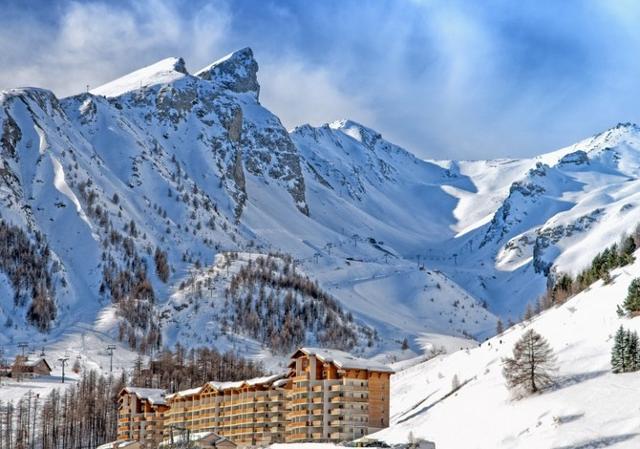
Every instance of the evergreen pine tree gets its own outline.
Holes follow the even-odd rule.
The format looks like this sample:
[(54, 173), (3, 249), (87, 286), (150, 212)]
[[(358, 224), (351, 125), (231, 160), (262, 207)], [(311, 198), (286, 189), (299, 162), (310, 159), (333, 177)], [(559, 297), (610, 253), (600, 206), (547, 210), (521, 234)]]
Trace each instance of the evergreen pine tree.
[(628, 294), (624, 301), (623, 306), (626, 311), (629, 315), (633, 315), (640, 312), (640, 278), (634, 278), (628, 288)]
[(628, 330), (625, 333), (625, 342), (623, 351), (624, 363), (625, 372), (631, 372), (636, 370), (636, 362), (638, 350), (638, 337), (636, 333), (632, 331)]
[(620, 326), (614, 338), (614, 345), (612, 349), (611, 356), (611, 361), (612, 369), (614, 373), (620, 373), (625, 371), (624, 358), (625, 334), (624, 327)]
[(632, 236), (626, 236), (628, 237), (623, 237), (622, 241), (620, 245), (620, 254), (622, 264), (627, 264), (633, 262), (633, 254), (637, 248), (636, 244)]

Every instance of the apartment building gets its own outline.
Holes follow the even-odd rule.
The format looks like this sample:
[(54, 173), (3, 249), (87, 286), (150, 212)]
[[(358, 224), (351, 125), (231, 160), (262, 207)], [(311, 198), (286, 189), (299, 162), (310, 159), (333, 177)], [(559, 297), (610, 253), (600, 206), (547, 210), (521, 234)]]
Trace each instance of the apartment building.
[(234, 382), (210, 382), (199, 388), (183, 391), (167, 396), (168, 410), (165, 423), (165, 438), (171, 438), (171, 433), (187, 431), (194, 432), (214, 432), (233, 441), (239, 445), (264, 445), (284, 441), (285, 426), (284, 415), (285, 388), (288, 382), (287, 375), (276, 375)]
[(117, 436), (118, 440), (125, 441), (136, 441), (155, 448), (163, 439), (164, 433), (164, 415), (169, 408), (165, 400), (165, 391), (160, 389), (125, 387), (119, 394), (119, 410)]
[(383, 364), (356, 357), (343, 351), (307, 347), (298, 349), (292, 356), (287, 373), (234, 382), (209, 382), (202, 386), (164, 396), (164, 390), (126, 388), (121, 392), (120, 419), (117, 438), (140, 441), (169, 442), (195, 433), (212, 432), (229, 439), (239, 446), (264, 445), (281, 442), (325, 441), (334, 442), (354, 440), (389, 425), (389, 387), (392, 370)]
[(285, 438), (285, 442), (320, 441), (350, 441), (389, 426), (389, 393), (390, 377), (393, 371), (385, 365), (356, 357), (342, 351), (317, 348), (300, 348), (292, 357), (290, 368), (291, 387), (287, 390)]

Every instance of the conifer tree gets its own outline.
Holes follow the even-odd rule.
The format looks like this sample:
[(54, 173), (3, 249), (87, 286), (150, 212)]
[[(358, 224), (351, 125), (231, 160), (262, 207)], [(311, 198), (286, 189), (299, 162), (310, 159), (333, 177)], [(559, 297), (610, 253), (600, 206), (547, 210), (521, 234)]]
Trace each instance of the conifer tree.
[(614, 345), (612, 349), (611, 356), (611, 361), (612, 369), (614, 373), (618, 373), (625, 372), (625, 365), (624, 350), (626, 337), (626, 333), (623, 327), (620, 326), (614, 338)]
[(632, 372), (638, 369), (637, 363), (638, 357), (638, 346), (639, 342), (637, 332), (628, 330), (626, 333), (626, 344), (624, 352), (624, 362), (628, 372)]
[(620, 256), (624, 265), (633, 262), (633, 258), (632, 254), (634, 253), (637, 248), (635, 241), (632, 236), (623, 237), (620, 246)]
[(640, 339), (636, 331), (625, 330), (621, 325), (614, 338), (614, 343), (611, 354), (611, 362), (613, 373), (620, 373), (638, 371), (640, 368)]
[(626, 310), (627, 314), (632, 315), (640, 312), (640, 278), (633, 279), (628, 288), (628, 293), (623, 304), (624, 309)]
[(555, 356), (546, 339), (532, 329), (528, 329), (516, 343), (513, 349), (513, 357), (507, 358), (503, 360), (503, 374), (507, 382), (507, 386), (511, 390), (521, 394), (532, 394), (540, 391), (553, 383), (553, 373), (555, 370)]

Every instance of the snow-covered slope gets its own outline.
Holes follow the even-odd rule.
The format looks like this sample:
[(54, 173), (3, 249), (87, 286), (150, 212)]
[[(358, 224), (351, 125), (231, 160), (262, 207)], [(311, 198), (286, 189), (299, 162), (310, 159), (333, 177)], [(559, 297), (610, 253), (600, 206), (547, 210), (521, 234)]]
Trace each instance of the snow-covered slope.
[[(391, 395), (391, 427), (374, 435), (390, 442), (406, 442), (409, 433), (435, 441), (439, 449), (458, 448), (594, 448), (599, 447), (636, 448), (640, 443), (638, 419), (637, 392), (640, 387), (639, 373), (613, 374), (610, 368), (610, 354), (614, 335), (620, 324), (629, 329), (640, 330), (640, 319), (618, 318), (615, 307), (622, 302), (632, 279), (640, 275), (640, 260), (633, 264), (613, 271), (611, 285), (605, 285), (600, 281), (559, 307), (547, 310), (529, 322), (522, 323), (474, 348), (435, 358), (399, 372), (392, 378)], [(557, 356), (556, 386), (547, 392), (520, 400), (512, 400), (502, 376), (501, 359), (510, 355), (515, 341), (530, 327), (547, 338)], [(458, 377), (461, 388), (451, 395), (453, 376)]]
[[(420, 160), (359, 124), (343, 120), (317, 130), (305, 126), (289, 134), (276, 116), (259, 103), (258, 65), (248, 47), (227, 56), (192, 75), (181, 58), (168, 58), (84, 94), (60, 100), (47, 90), (31, 88), (9, 90), (0, 97), (2, 168), (0, 172), (0, 216), (17, 242), (6, 251), (32, 254), (34, 270), (26, 276), (17, 276), (15, 266), (3, 267), (0, 319), (5, 325), (0, 340), (12, 353), (38, 322), (42, 331), (30, 339), (36, 346), (74, 339), (78, 328), (145, 347), (176, 342), (192, 319), (189, 313), (174, 309), (182, 286), (196, 273), (210, 268), (223, 251), (263, 254), (274, 252), (291, 255), (302, 271), (335, 299), (344, 313), (351, 313), (357, 322), (380, 333), (374, 345), (361, 342), (370, 354), (399, 347), (404, 336), (410, 338), (413, 349), (419, 349), (418, 336), (425, 332), (465, 335), (486, 335), (495, 327), (495, 316), (443, 272), (424, 270), (411, 260), (425, 246), (453, 234), (455, 198), (440, 188), (443, 183), (471, 189), (466, 177), (451, 178), (448, 169)], [(246, 343), (232, 347), (259, 357), (270, 347), (244, 334), (233, 337)], [(205, 330), (218, 315), (204, 306), (191, 333)], [(182, 343), (230, 346), (225, 338)], [(225, 279), (221, 277), (215, 291), (223, 295)], [(44, 287), (37, 280), (42, 273), (46, 279)], [(165, 312), (171, 319), (158, 319)]]
[[(191, 75), (182, 58), (168, 58), (86, 93), (60, 100), (47, 90), (31, 88), (8, 90), (0, 95), (1, 146), (0, 215), (11, 238), (5, 254), (24, 254), (1, 266), (0, 343), (12, 347), (38, 324), (34, 343), (60, 341), (79, 325), (94, 329), (102, 316), (100, 332), (134, 342), (174, 344), (192, 315), (175, 311), (171, 319), (158, 320), (160, 314), (173, 308), (177, 295), (193, 274), (206, 272), (223, 252), (274, 253), (290, 255), (303, 273), (334, 298), (359, 323), (377, 330), (380, 338), (367, 353), (395, 352), (405, 336), (417, 352), (422, 334), (484, 337), (492, 334), (497, 317), (520, 317), (526, 305), (544, 290), (549, 270), (576, 272), (598, 252), (635, 227), (638, 221), (640, 131), (635, 125), (624, 124), (572, 146), (531, 159), (487, 161), (424, 161), (384, 139), (378, 132), (347, 119), (316, 127), (302, 125), (289, 132), (259, 100), (258, 65), (251, 50), (245, 47)], [(235, 335), (253, 356), (269, 352), (269, 346), (243, 335)], [(216, 314), (203, 307), (192, 334), (215, 319)], [(28, 272), (15, 269), (29, 258)], [(223, 292), (225, 279), (221, 275), (216, 291)]]
[[(464, 259), (463, 265), (491, 264), (489, 270), (482, 270), (480, 283), (471, 279), (468, 272), (458, 269), (444, 270), (478, 297), (490, 296), (496, 312), (505, 314), (521, 312), (522, 302), (512, 303), (505, 297), (517, 294), (529, 301), (544, 288), (544, 277), (553, 267), (556, 271), (575, 273), (585, 267), (597, 253), (634, 230), (640, 221), (638, 206), (638, 159), (640, 152), (639, 128), (634, 125), (622, 124), (612, 129), (572, 146), (542, 157), (521, 177), (510, 184), (508, 194), (500, 204), (489, 222), (458, 235), (458, 258)], [(528, 291), (514, 289), (513, 283), (519, 278)], [(527, 280), (537, 280), (532, 286)]]

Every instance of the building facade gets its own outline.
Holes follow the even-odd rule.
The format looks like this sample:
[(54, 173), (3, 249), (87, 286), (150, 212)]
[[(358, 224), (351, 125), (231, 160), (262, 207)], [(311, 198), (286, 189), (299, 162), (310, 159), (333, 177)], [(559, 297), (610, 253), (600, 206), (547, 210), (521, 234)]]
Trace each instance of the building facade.
[(389, 426), (389, 387), (392, 370), (384, 365), (355, 357), (346, 352), (316, 348), (301, 348), (293, 355), (290, 366), (292, 386), (287, 390), (286, 442), (319, 441), (350, 441)]
[(119, 439), (159, 441), (174, 441), (194, 433), (213, 432), (232, 441), (239, 446), (264, 445), (281, 442), (321, 441), (326, 442), (350, 441), (389, 426), (389, 387), (392, 370), (385, 365), (356, 357), (341, 351), (316, 348), (301, 348), (293, 354), (287, 373), (235, 382), (209, 382), (201, 387), (186, 390), (165, 396), (162, 390), (127, 388), (121, 393)]
[(209, 382), (202, 387), (183, 391), (167, 396), (169, 409), (166, 415), (165, 428), (165, 438), (171, 438), (171, 433), (182, 432), (214, 432), (233, 441), (239, 445), (264, 445), (284, 441), (284, 412), (285, 390), (288, 380), (286, 375), (276, 375), (235, 382)]
[(147, 388), (127, 387), (119, 393), (119, 405), (117, 437), (119, 441), (136, 441), (145, 446), (156, 447), (162, 442), (164, 435), (164, 424), (165, 414), (169, 408), (166, 402), (164, 390)]

